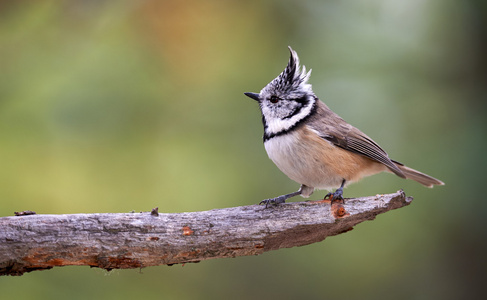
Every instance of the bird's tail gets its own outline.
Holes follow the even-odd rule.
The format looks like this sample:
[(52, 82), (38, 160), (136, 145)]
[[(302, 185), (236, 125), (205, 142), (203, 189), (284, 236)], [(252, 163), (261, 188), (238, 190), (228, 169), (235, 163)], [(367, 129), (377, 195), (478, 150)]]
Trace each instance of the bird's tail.
[(431, 188), (435, 185), (443, 185), (445, 184), (441, 181), (435, 178), (423, 173), (408, 167), (396, 161), (393, 161), (399, 169), (403, 172), (406, 177), (406, 178), (411, 179), (427, 187)]

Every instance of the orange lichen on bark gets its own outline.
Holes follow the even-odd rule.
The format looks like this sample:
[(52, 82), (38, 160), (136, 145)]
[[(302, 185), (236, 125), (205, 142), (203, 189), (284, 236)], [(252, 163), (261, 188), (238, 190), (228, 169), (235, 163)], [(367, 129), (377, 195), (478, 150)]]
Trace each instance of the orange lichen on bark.
[(184, 236), (188, 236), (193, 235), (194, 232), (189, 226), (185, 226), (181, 229), (183, 230), (183, 234)]
[(331, 206), (331, 211), (334, 217), (337, 218), (342, 218), (350, 215), (346, 210), (343, 205), (336, 202), (334, 202)]

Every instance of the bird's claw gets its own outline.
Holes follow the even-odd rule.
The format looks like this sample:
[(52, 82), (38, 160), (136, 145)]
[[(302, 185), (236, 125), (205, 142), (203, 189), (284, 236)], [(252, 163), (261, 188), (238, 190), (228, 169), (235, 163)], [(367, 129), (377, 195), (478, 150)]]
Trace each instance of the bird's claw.
[(285, 199), (282, 199), (281, 197), (278, 197), (274, 198), (262, 200), (259, 204), (260, 205), (266, 204), (265, 205), (267, 209), (269, 205), (277, 205), (285, 202)]
[(275, 201), (272, 201), (275, 199), (267, 199), (263, 200), (258, 204), (261, 205), (265, 204), (266, 209), (267, 208), (269, 204), (275, 204)]
[(338, 189), (333, 193), (328, 193), (324, 198), (324, 200), (329, 199), (331, 202), (332, 205), (334, 201), (337, 201), (344, 200), (343, 195), (343, 191), (342, 189)]

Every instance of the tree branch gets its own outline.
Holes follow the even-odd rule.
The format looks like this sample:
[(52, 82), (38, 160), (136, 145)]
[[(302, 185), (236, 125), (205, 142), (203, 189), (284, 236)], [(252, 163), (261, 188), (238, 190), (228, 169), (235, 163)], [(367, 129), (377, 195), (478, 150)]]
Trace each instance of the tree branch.
[(328, 237), (349, 231), (358, 223), (375, 218), (378, 214), (408, 205), (413, 200), (401, 190), (395, 193), (361, 198), (346, 199), (344, 205), (334, 202), (331, 207), (329, 201), (319, 201), (297, 202), (267, 208), (263, 206), (255, 205), (186, 213), (160, 213), (154, 212), (134, 213), (50, 215), (26, 215), (0, 218), (0, 275), (18, 275), (35, 270), (49, 269), (55, 266), (84, 265), (110, 270), (115, 269), (141, 268), (151, 266), (195, 262), (208, 259), (262, 254), (267, 251), (306, 245), (321, 241)]

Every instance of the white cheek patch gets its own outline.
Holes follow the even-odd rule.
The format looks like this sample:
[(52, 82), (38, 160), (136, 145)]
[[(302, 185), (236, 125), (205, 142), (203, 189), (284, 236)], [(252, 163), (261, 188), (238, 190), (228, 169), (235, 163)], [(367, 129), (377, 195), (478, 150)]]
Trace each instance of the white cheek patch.
[[(266, 122), (267, 126), (266, 131), (267, 134), (278, 134), (287, 131), (297, 124), (300, 121), (305, 118), (311, 113), (315, 101), (310, 101), (306, 106), (302, 107), (298, 113), (293, 116), (289, 118), (266, 118)], [(264, 116), (270, 115), (270, 109), (264, 106), (263, 111)]]
[(274, 119), (267, 123), (267, 133), (271, 134), (275, 134), (280, 132), (289, 130), (297, 121), (293, 119), (299, 115), (297, 115), (292, 118), (282, 120), (280, 119)]

